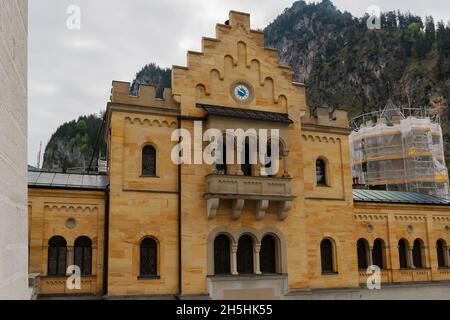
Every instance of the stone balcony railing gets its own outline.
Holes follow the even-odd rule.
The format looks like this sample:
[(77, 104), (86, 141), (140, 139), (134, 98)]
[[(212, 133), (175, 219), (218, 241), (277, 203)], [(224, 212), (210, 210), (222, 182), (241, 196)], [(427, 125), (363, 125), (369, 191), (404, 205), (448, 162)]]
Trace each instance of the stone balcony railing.
[(403, 282), (425, 282), (432, 281), (432, 273), (431, 269), (403, 269), (399, 270), (394, 270), (394, 274), (393, 275), (394, 281)]
[(223, 175), (211, 174), (206, 177), (206, 186), (207, 192), (204, 197), (207, 200), (208, 218), (211, 219), (215, 217), (219, 206), (220, 200), (232, 200), (232, 215), (233, 219), (239, 219), (241, 215), (246, 201), (251, 201), (255, 202), (255, 211), (257, 219), (263, 219), (269, 206), (269, 202), (275, 202), (278, 206), (278, 218), (285, 221), (292, 206), (294, 197), (291, 191), (291, 178), (256, 177), (233, 175)]
[[(444, 280), (446, 281), (450, 280), (450, 269), (439, 269), (433, 274), (432, 269), (422, 268), (420, 269), (401, 269), (389, 270), (385, 269), (381, 270), (380, 279), (382, 283), (390, 283), (413, 282), (426, 282)], [(359, 280), (360, 284), (366, 284), (368, 278), (372, 276), (372, 274), (369, 274), (362, 270), (359, 273)]]
[[(380, 273), (380, 277), (381, 283), (391, 283), (392, 281), (392, 272), (391, 270), (383, 269)], [(364, 270), (360, 270), (359, 273), (359, 280), (360, 284), (365, 285), (366, 285), (370, 277), (373, 277), (373, 273), (366, 273), (368, 272)]]
[(97, 276), (83, 276), (81, 279), (81, 289), (73, 289), (68, 288), (67, 283), (68, 277), (56, 277), (46, 276), (41, 278), (40, 285), (40, 294), (45, 296), (46, 295), (72, 294), (87, 294), (92, 295), (96, 294), (97, 290)]

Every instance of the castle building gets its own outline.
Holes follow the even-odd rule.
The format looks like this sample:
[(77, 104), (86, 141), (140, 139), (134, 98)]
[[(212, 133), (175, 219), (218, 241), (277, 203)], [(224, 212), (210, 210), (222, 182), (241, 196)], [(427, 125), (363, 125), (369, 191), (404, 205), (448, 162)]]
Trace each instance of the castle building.
[[(232, 11), (228, 22), (216, 26), (216, 38), (202, 38), (202, 52), (188, 52), (187, 67), (173, 66), (172, 88), (164, 90), (164, 99), (155, 99), (155, 87), (141, 85), (136, 96), (130, 96), (130, 83), (113, 82), (111, 97), (107, 107), (104, 135), (108, 146), (108, 176), (29, 172), (30, 272), (41, 273), (41, 294), (98, 294), (111, 298), (177, 296), (183, 298), (241, 299), (292, 299), (310, 297), (319, 289), (364, 290), (369, 276), (367, 267), (378, 265), (381, 285), (421, 283), (445, 284), (449, 279), (450, 203), (446, 200), (418, 193), (352, 189), (348, 118), (345, 111), (320, 108), (313, 110), (307, 105), (305, 85), (292, 82), (292, 69), (279, 64), (277, 51), (264, 47), (264, 33), (250, 29), (250, 15)], [(242, 165), (231, 161), (206, 163), (202, 159), (203, 134), (210, 129), (215, 129), (227, 136), (230, 129), (254, 130), (258, 134), (264, 130), (279, 130), (279, 142), (278, 173), (264, 175), (263, 164), (252, 164), (246, 156)], [(81, 272), (81, 288), (73, 290), (67, 286), (67, 266), (77, 265)], [(179, 153), (186, 159), (192, 158), (195, 164), (173, 162), (173, 155)], [(190, 136), (193, 142), (192, 148), (178, 149)], [(183, 139), (179, 139), (177, 128), (183, 133)]]

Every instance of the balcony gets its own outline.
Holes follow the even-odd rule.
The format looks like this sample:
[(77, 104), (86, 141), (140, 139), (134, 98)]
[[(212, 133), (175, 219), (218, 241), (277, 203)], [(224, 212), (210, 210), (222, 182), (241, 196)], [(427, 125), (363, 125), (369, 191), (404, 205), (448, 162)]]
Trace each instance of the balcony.
[(431, 269), (401, 269), (399, 270), (395, 270), (393, 276), (394, 281), (399, 282), (428, 282), (432, 280), (432, 273)]
[[(382, 269), (380, 275), (380, 279), (382, 284), (391, 283), (392, 281), (392, 270), (390, 270)], [(373, 276), (373, 274), (367, 273), (365, 270), (361, 271), (360, 269), (359, 274), (359, 283), (362, 285), (366, 285), (369, 278)]]
[(269, 206), (269, 202), (273, 202), (277, 203), (278, 209), (278, 218), (283, 221), (288, 217), (288, 213), (292, 207), (294, 197), (291, 192), (291, 178), (254, 177), (235, 175), (225, 175), (211, 174), (206, 177), (206, 186), (207, 192), (204, 196), (207, 201), (208, 218), (211, 219), (215, 217), (221, 200), (232, 200), (232, 219), (239, 219), (241, 215), (246, 201), (251, 201), (255, 202), (255, 213), (258, 220), (263, 219)]

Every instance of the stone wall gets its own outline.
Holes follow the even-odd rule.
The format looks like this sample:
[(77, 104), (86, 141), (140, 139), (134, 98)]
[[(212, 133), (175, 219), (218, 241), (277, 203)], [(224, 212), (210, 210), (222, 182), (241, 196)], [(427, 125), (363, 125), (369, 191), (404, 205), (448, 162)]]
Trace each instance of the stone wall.
[(27, 178), (26, 174), (27, 162), (27, 26), (27, 0), (0, 0), (0, 146), (0, 286), (0, 299), (29, 299), (31, 294), (28, 288), (28, 274), (27, 261), (28, 257), (27, 238)]

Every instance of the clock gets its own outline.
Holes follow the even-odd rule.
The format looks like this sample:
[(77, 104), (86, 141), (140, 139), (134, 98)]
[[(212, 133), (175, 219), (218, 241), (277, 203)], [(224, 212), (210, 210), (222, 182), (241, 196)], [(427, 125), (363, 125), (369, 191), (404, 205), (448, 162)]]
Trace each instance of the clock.
[(250, 86), (244, 83), (240, 82), (236, 83), (232, 86), (232, 92), (233, 98), (237, 101), (242, 103), (246, 103), (250, 101), (253, 95), (252, 90)]

